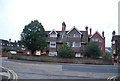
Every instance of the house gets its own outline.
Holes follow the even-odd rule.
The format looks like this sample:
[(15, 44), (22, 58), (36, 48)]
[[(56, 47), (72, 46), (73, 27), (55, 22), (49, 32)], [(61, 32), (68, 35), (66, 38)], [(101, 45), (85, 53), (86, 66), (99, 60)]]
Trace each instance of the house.
[(117, 58), (118, 61), (118, 58), (120, 63), (120, 35), (115, 35), (115, 31), (113, 31), (112, 34), (112, 38), (111, 42), (112, 42), (111, 44), (112, 46), (111, 45), (112, 49), (113, 56)]
[(92, 42), (92, 41), (100, 43), (99, 44), (99, 46), (102, 52), (102, 54), (105, 54), (105, 42), (104, 31), (102, 32), (102, 36), (97, 30), (92, 36), (92, 29), (90, 27), (90, 32), (89, 41)]
[(75, 26), (68, 31), (66, 31), (66, 25), (64, 21), (62, 24), (62, 30), (61, 31), (57, 31), (54, 29), (51, 31), (46, 31), (48, 40), (47, 41), (48, 44), (47, 45), (46, 51), (48, 52), (49, 56), (57, 56), (58, 51), (59, 47), (63, 44), (63, 39), (65, 38), (67, 42), (67, 45), (72, 47), (72, 48), (75, 52), (77, 54), (81, 55), (82, 52), (84, 48), (88, 42), (88, 27), (86, 27), (86, 30), (82, 31), (78, 30)]
[(10, 50), (22, 50), (20, 49), (24, 46), (19, 45), (15, 40), (15, 42), (11, 42), (11, 39), (7, 40), (0, 39), (0, 50), (1, 50), (5, 48), (9, 49)]

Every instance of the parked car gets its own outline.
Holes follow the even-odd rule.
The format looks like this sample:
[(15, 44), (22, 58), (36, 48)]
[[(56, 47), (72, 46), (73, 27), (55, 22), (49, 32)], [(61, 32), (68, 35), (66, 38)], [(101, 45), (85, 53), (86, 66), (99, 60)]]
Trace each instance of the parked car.
[(9, 51), (9, 53), (13, 54), (17, 54), (17, 52), (15, 51)]

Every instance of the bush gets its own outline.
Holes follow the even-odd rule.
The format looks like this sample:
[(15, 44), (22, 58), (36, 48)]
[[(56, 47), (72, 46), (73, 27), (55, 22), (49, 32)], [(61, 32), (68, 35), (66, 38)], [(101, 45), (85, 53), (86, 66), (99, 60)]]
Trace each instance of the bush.
[(104, 53), (106, 54), (102, 54), (103, 59), (108, 60), (112, 60), (112, 54), (110, 53)]
[(74, 50), (69, 46), (65, 44), (63, 44), (58, 50), (58, 56), (64, 58), (70, 58), (74, 57)]
[(8, 48), (2, 48), (2, 52), (7, 52), (11, 50)]
[(99, 47), (99, 44), (96, 42), (92, 42), (88, 43), (88, 44), (83, 52), (83, 55), (88, 57), (95, 58), (99, 58), (97, 57), (101, 56), (101, 51)]

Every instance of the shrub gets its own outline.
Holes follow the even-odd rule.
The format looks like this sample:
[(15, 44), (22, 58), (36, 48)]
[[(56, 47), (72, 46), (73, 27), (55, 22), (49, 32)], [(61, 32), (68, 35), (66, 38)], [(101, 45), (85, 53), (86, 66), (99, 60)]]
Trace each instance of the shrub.
[(70, 58), (74, 57), (74, 50), (69, 46), (65, 44), (63, 44), (58, 50), (58, 56), (64, 58)]
[(102, 54), (103, 59), (108, 60), (112, 60), (112, 54), (110, 53), (104, 53), (106, 54)]
[(95, 58), (99, 58), (97, 57), (101, 56), (101, 51), (99, 47), (99, 44), (96, 42), (92, 42), (88, 43), (88, 44), (83, 52), (83, 55), (88, 57)]
[(2, 52), (7, 52), (11, 50), (8, 48), (2, 48)]

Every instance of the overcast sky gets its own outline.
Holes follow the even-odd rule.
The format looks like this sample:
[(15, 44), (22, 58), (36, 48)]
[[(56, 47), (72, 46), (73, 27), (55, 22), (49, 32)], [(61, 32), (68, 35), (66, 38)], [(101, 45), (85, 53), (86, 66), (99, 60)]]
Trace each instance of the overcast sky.
[(81, 30), (85, 30), (85, 27), (88, 26), (90, 30), (90, 28), (92, 28), (92, 32), (94, 35), (95, 31), (97, 31), (101, 34), (103, 30), (105, 32), (106, 42), (106, 47), (111, 45), (112, 31), (115, 30), (117, 35), (118, 33), (118, 1), (120, 1), (120, 0), (0, 0), (0, 39), (3, 39), (7, 40), (11, 37), (12, 41), (18, 40), (20, 39), (20, 35), (25, 25), (29, 24), (31, 21), (32, 20), (39, 20), (39, 22), (41, 22), (44, 27), (46, 31), (49, 30), (55, 29), (56, 30), (62, 30), (62, 22), (64, 21), (66, 24), (66, 30), (70, 30), (74, 25), (77, 29)]

